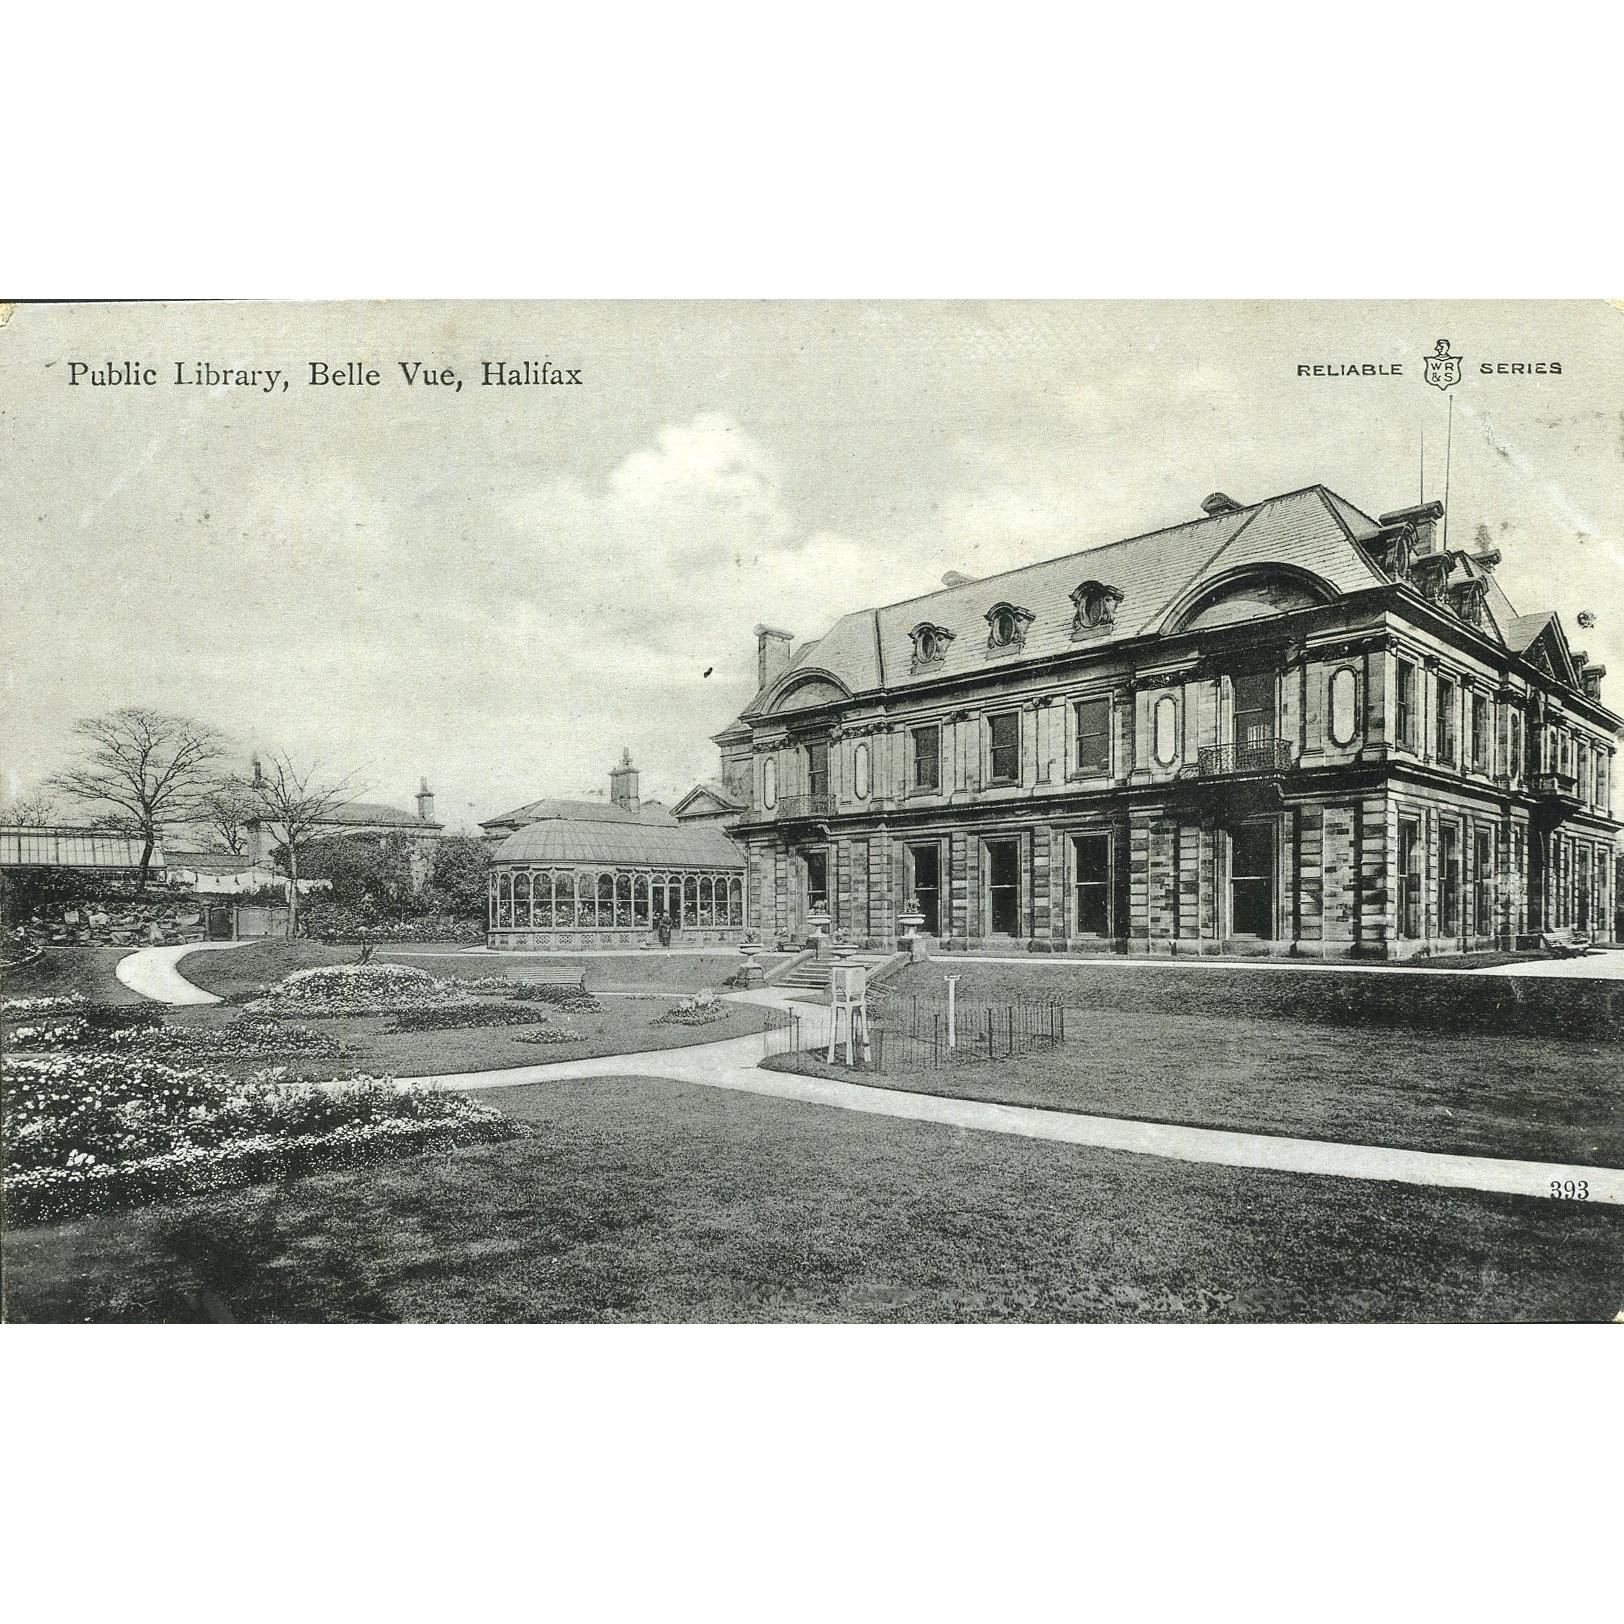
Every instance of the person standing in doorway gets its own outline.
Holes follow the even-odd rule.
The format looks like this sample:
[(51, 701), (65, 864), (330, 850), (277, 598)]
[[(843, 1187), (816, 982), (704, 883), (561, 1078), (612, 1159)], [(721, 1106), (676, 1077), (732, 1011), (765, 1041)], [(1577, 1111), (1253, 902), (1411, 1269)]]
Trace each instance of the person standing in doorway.
[(656, 926), (659, 943), (662, 948), (669, 948), (671, 940), (671, 922), (668, 914), (662, 909), (656, 921)]

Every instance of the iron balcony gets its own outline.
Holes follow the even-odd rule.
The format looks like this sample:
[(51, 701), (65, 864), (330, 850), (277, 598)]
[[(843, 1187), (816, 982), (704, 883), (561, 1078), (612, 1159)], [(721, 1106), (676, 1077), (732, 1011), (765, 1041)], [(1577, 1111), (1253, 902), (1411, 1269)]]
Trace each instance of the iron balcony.
[(1249, 743), (1201, 747), (1198, 756), (1198, 774), (1203, 777), (1223, 777), (1241, 775), (1276, 774), (1286, 771), (1291, 765), (1291, 751), (1288, 742), (1280, 739), (1268, 739)]

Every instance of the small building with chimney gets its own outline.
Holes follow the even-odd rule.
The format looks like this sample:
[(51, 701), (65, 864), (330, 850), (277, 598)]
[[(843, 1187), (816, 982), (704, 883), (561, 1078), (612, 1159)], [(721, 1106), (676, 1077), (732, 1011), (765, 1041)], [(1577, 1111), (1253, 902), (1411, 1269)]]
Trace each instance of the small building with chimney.
[[(413, 891), (421, 891), (433, 874), (435, 848), (444, 834), (444, 825), (435, 818), (435, 796), (424, 776), (411, 811), (384, 803), (356, 800), (332, 808), (319, 819), (313, 831), (314, 840), (361, 839), (383, 843), (398, 837), (405, 841)], [(271, 867), (277, 844), (273, 826), (255, 817), (245, 822), (245, 868), (259, 869)], [(257, 779), (261, 767), (256, 757), (252, 769)]]
[(687, 945), (736, 943), (744, 934), (746, 911), (744, 856), (714, 819), (676, 816), (669, 808), (640, 800), (640, 774), (627, 751), (609, 773), (609, 801), (546, 799), (533, 801), (480, 824), (494, 843), (488, 885), (488, 946), (498, 950), (640, 947), (655, 942), (662, 919), (669, 924), (673, 939)]

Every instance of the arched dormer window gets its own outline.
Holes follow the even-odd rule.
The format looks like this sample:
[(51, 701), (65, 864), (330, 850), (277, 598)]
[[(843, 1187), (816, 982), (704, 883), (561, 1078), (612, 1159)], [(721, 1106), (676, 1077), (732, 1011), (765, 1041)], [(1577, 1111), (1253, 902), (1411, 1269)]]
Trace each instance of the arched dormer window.
[(1006, 602), (999, 602), (987, 611), (986, 618), (989, 627), (988, 650), (1019, 650), (1024, 644), (1026, 627), (1036, 618), (1031, 612)]
[(955, 634), (947, 628), (927, 622), (921, 622), (910, 634), (913, 644), (912, 670), (942, 663), (948, 646), (953, 640)]
[(1070, 595), (1075, 609), (1073, 628), (1074, 636), (1098, 629), (1109, 629), (1114, 626), (1116, 605), (1122, 601), (1124, 594), (1114, 586), (1095, 580), (1088, 580), (1081, 583)]

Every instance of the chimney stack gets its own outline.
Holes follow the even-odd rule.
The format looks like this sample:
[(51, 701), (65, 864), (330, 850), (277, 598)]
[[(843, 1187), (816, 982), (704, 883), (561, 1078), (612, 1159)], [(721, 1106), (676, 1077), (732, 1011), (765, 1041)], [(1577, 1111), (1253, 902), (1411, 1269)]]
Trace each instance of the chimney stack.
[(612, 804), (635, 815), (640, 809), (639, 784), (639, 771), (633, 766), (628, 748), (623, 751), (622, 762), (610, 772), (610, 799)]
[(1425, 504), (1380, 515), (1380, 523), (1384, 526), (1405, 523), (1412, 528), (1415, 539), (1413, 549), (1414, 556), (1430, 555), (1438, 551), (1438, 521), (1442, 519), (1444, 511), (1441, 503), (1434, 501)]
[(758, 650), (758, 692), (782, 674), (788, 667), (793, 633), (759, 624), (754, 628)]
[(416, 797), (417, 812), (420, 819), (425, 822), (432, 822), (434, 814), (434, 796), (427, 783), (426, 776), (420, 779), (420, 789)]

